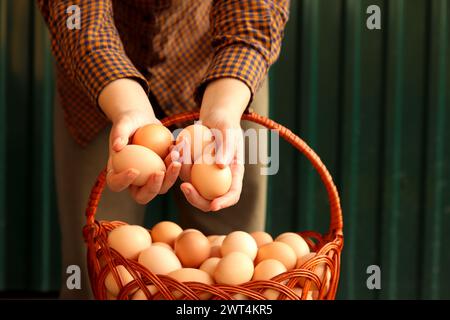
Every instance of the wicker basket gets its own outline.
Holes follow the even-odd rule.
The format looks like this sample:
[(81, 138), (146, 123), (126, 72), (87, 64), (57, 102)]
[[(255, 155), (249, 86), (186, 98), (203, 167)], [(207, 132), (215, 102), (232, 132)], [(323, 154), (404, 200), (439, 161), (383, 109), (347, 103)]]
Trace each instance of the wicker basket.
[[(328, 171), (314, 151), (309, 148), (305, 142), (289, 130), (269, 119), (251, 112), (243, 115), (242, 119), (252, 121), (268, 128), (278, 131), (279, 135), (307, 157), (319, 174), (322, 181), (326, 188), (330, 205), (330, 225), (328, 233), (324, 235), (311, 231), (298, 233), (306, 240), (312, 251), (317, 252), (316, 256), (308, 261), (298, 268), (283, 273), (268, 281), (250, 281), (239, 286), (221, 285), (217, 284), (209, 285), (193, 282), (181, 283), (167, 276), (156, 275), (145, 268), (136, 261), (129, 260), (124, 258), (114, 250), (108, 247), (107, 242), (108, 233), (116, 227), (125, 223), (117, 221), (112, 222), (95, 220), (95, 215), (101, 195), (105, 185), (105, 171), (101, 172), (91, 192), (86, 213), (87, 223), (83, 231), (88, 250), (87, 258), (90, 281), (95, 298), (103, 300), (107, 298), (106, 288), (104, 284), (107, 274), (112, 271), (116, 282), (120, 289), (117, 299), (126, 299), (138, 289), (142, 289), (148, 299), (163, 299), (172, 300), (176, 299), (173, 292), (177, 292), (177, 299), (197, 300), (206, 295), (211, 299), (220, 300), (232, 300), (237, 294), (252, 299), (266, 299), (262, 292), (268, 289), (279, 291), (278, 300), (291, 299), (310, 299), (313, 288), (315, 289), (313, 299), (334, 299), (337, 289), (340, 271), (340, 257), (343, 245), (343, 235), (342, 231), (343, 223), (339, 195)], [(175, 124), (198, 119), (198, 112), (189, 112), (166, 118), (161, 122), (167, 127)], [(119, 265), (123, 265), (133, 277), (132, 281), (123, 287), (119, 277), (115, 267)], [(301, 280), (302, 286), (302, 293), (299, 297), (293, 289)], [(146, 287), (152, 283), (159, 291), (153, 296)], [(317, 266), (326, 268), (328, 272), (314, 272)], [(320, 279), (319, 274), (325, 274), (325, 279)]]

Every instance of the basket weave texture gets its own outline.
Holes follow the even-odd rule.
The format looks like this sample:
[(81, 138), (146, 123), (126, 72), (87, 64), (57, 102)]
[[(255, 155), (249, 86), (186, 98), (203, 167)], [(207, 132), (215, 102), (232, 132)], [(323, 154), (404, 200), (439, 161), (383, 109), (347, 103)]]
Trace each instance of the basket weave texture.
[[(148, 299), (159, 299), (174, 300), (178, 299), (197, 300), (206, 298), (216, 300), (232, 300), (238, 297), (259, 300), (267, 299), (264, 293), (267, 289), (275, 290), (278, 294), (277, 300), (334, 299), (337, 291), (340, 271), (340, 258), (343, 245), (343, 223), (339, 195), (331, 176), (325, 166), (315, 152), (301, 139), (288, 129), (266, 117), (251, 112), (243, 115), (242, 120), (252, 121), (272, 130), (276, 130), (278, 134), (304, 155), (311, 163), (318, 173), (326, 189), (330, 207), (330, 224), (328, 232), (324, 235), (313, 231), (299, 232), (316, 255), (302, 265), (279, 275), (267, 281), (250, 281), (244, 284), (235, 286), (214, 284), (210, 285), (194, 282), (180, 282), (165, 275), (156, 275), (141, 265), (137, 261), (126, 259), (113, 249), (108, 246), (107, 239), (109, 232), (115, 228), (126, 223), (118, 221), (96, 221), (95, 215), (106, 181), (106, 174), (104, 170), (100, 173), (91, 191), (86, 212), (87, 223), (83, 229), (83, 233), (88, 250), (87, 257), (90, 282), (95, 298), (101, 300), (107, 300), (107, 293), (105, 285), (105, 278), (111, 271), (120, 290), (117, 299), (129, 299), (132, 294), (141, 289)], [(198, 119), (198, 112), (189, 112), (165, 118), (162, 122), (165, 126), (169, 126)], [(124, 266), (134, 279), (126, 285), (122, 286), (119, 275), (115, 269), (120, 265)], [(158, 291), (153, 296), (148, 289), (147, 285), (154, 285)], [(302, 284), (301, 294), (293, 289)], [(327, 272), (316, 272), (321, 268), (325, 268)]]

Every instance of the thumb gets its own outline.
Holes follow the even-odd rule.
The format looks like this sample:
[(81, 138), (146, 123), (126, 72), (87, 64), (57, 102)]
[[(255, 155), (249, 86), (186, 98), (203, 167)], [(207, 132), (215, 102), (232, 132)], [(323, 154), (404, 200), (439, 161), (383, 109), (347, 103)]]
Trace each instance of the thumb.
[(230, 130), (217, 130), (213, 131), (215, 138), (217, 151), (216, 152), (216, 164), (221, 168), (228, 166), (231, 162), (234, 156), (235, 146), (234, 136)]
[(120, 151), (127, 145), (129, 141), (129, 137), (134, 134), (135, 128), (134, 129), (130, 120), (126, 118), (120, 120), (114, 124), (111, 130), (110, 137), (110, 149), (116, 152)]

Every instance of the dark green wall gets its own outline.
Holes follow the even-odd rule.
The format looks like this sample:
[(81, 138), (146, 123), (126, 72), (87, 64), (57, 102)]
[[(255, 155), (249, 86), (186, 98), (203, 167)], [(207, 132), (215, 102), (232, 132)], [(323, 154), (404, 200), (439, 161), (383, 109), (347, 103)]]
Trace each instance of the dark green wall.
[[(345, 239), (339, 297), (349, 299), (450, 298), (450, 254), (447, 247), (450, 242), (450, 145), (450, 1), (444, 0), (292, 0), (291, 14), (280, 59), (271, 72), (271, 99), (272, 117), (303, 137), (320, 156), (330, 170), (340, 190), (345, 220)], [(52, 171), (52, 133), (51, 118), (53, 87), (49, 43), (44, 26), (32, 0), (0, 0), (0, 290), (57, 290), (59, 281), (59, 238)], [(286, 231), (327, 230), (328, 210), (325, 192), (310, 165), (285, 142), (281, 147), (281, 165), (279, 173), (270, 180), (268, 229), (275, 234)], [(169, 198), (161, 198), (151, 204), (146, 224), (150, 225), (160, 219), (176, 219), (176, 211)], [(369, 291), (366, 286), (366, 267), (373, 264), (380, 265), (382, 274), (382, 291)], [(382, 9), (382, 30), (371, 31), (366, 28), (366, 7), (377, 3)]]

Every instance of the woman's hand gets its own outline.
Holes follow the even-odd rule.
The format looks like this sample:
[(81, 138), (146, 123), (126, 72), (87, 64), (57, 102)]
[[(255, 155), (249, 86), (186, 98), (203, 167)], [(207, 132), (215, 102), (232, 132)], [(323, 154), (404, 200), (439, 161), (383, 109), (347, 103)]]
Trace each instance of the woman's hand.
[(159, 172), (150, 176), (145, 186), (139, 187), (131, 185), (140, 173), (137, 169), (131, 168), (125, 171), (116, 173), (112, 168), (111, 157), (115, 152), (119, 152), (128, 144), (130, 139), (139, 128), (152, 123), (160, 124), (160, 122), (155, 116), (153, 110), (145, 92), (139, 84), (133, 80), (129, 79), (121, 79), (112, 82), (104, 88), (99, 97), (99, 104), (104, 112), (113, 123), (110, 133), (109, 142), (109, 157), (107, 165), (107, 182), (108, 186), (112, 191), (119, 192), (129, 188), (131, 194), (135, 201), (141, 204), (146, 204), (159, 194), (166, 193), (175, 182), (180, 172), (181, 164), (179, 161), (179, 155), (177, 151), (172, 151), (164, 160), (167, 168), (166, 172)]
[[(210, 211), (217, 211), (221, 209), (235, 205), (239, 200), (242, 189), (244, 171), (243, 150), (244, 146), (240, 120), (243, 112), (248, 104), (250, 97), (250, 90), (244, 83), (238, 80), (229, 78), (223, 78), (210, 83), (206, 89), (203, 98), (200, 116), (201, 123), (213, 130), (215, 136), (216, 148), (216, 161), (219, 167), (224, 167), (229, 165), (232, 173), (232, 182), (230, 190), (224, 195), (210, 201), (202, 197), (190, 182), (185, 182), (181, 184), (181, 189), (190, 204), (205, 212)], [(190, 166), (184, 166), (183, 170), (190, 170)]]

